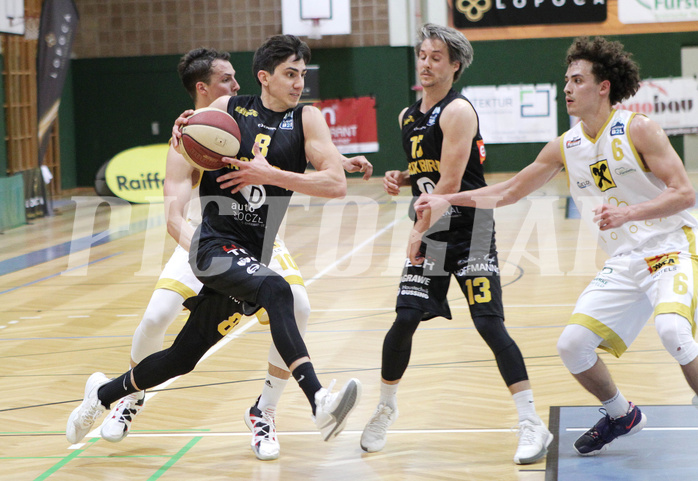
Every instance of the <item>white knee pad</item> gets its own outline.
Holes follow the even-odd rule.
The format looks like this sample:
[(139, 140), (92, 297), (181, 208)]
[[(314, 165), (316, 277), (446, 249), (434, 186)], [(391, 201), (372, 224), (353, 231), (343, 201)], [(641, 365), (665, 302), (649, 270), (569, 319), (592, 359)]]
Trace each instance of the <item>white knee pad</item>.
[(558, 352), (564, 364), (572, 374), (578, 374), (591, 368), (596, 364), (598, 357), (595, 351), (603, 339), (599, 336), (587, 328), (577, 324), (568, 324), (558, 340), (557, 347)]
[[(294, 300), (294, 314), (299, 331), (302, 337), (304, 337), (311, 309), (309, 300), (305, 286), (294, 284), (291, 287)], [(280, 355), (273, 342), (272, 341), (270, 348), (268, 358), (269, 363), (281, 369), (288, 371), (288, 368)]]
[(179, 294), (168, 289), (155, 289), (143, 317), (134, 334), (131, 352), (131, 357), (137, 364), (151, 354), (162, 350), (165, 334), (167, 329), (172, 323), (183, 309), (182, 305), (184, 298)]
[(655, 319), (655, 326), (657, 331), (666, 350), (678, 361), (680, 365), (686, 365), (695, 359), (698, 355), (698, 344), (694, 339), (689, 321), (679, 314), (674, 313), (658, 314)]

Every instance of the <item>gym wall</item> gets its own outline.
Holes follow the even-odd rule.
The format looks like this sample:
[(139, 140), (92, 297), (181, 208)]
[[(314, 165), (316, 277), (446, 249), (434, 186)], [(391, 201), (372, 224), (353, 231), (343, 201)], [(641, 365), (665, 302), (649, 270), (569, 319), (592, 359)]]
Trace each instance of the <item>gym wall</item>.
[[(257, 0), (205, 0), (201, 2), (186, 0), (75, 0), (80, 12), (81, 22), (74, 48), (77, 59), (72, 61), (74, 135), (66, 129), (61, 116), (61, 145), (74, 139), (74, 172), (63, 166), (63, 185), (91, 186), (96, 170), (116, 153), (133, 146), (167, 141), (172, 120), (192, 103), (179, 83), (175, 69), (179, 56), (193, 47), (204, 45), (233, 52), (233, 62), (244, 93), (258, 93), (258, 88), (250, 72), (252, 52), (266, 37), (281, 32), (280, 3)], [(623, 25), (617, 19), (617, 0), (608, 0), (608, 21), (598, 24), (554, 25), (463, 30), (475, 48), (475, 61), (456, 86), (555, 82), (562, 96), (565, 52), (574, 35), (622, 34), (610, 37), (623, 41), (640, 63), (643, 78), (681, 75), (680, 52), (682, 46), (698, 45), (695, 23), (676, 23)], [(322, 98), (330, 98), (372, 95), (376, 97), (380, 153), (367, 155), (375, 166), (375, 176), (403, 165), (404, 155), (401, 148), (396, 119), (401, 109), (414, 101), (414, 55), (411, 47), (389, 47), (389, 0), (351, 1), (352, 34), (307, 40), (313, 51), (313, 63), (320, 65), (320, 91)], [(543, 144), (488, 145), (487, 171), (516, 171), (531, 162)], [(558, 101), (558, 123), (561, 134), (569, 124), (563, 101)], [(671, 139), (681, 154), (682, 138), (676, 137)], [(154, 121), (159, 127), (159, 134), (153, 135), (150, 128)], [(70, 160), (70, 153), (63, 155), (61, 159)]]
[[(172, 124), (177, 115), (190, 106), (191, 101), (180, 84), (175, 69), (179, 56), (81, 59), (73, 61), (73, 89), (80, 94), (74, 96), (77, 186), (92, 186), (95, 173), (103, 163), (119, 152), (131, 147), (167, 141)], [(411, 89), (414, 76), (414, 56), (411, 47), (364, 47), (357, 48), (314, 49), (312, 63), (320, 65), (320, 93), (322, 98), (336, 98), (371, 95), (376, 97), (380, 152), (366, 156), (375, 166), (375, 175), (404, 166), (404, 156), (400, 143), (397, 116), (401, 110), (416, 99)], [(573, 38), (557, 38), (483, 41), (473, 42), (475, 54), (473, 63), (456, 85), (457, 90), (466, 85), (495, 85), (529, 83), (556, 83), (559, 97), (563, 95), (566, 51)], [(660, 34), (612, 36), (608, 38), (622, 41), (640, 65), (643, 78), (681, 76), (680, 51), (683, 46), (698, 45), (698, 31)], [(488, 172), (518, 171), (533, 160), (544, 144), (487, 144), (488, 159), (485, 165)], [(237, 52), (232, 54), (232, 61), (244, 94), (257, 93), (259, 89), (251, 73), (252, 52)], [(557, 101), (559, 134), (568, 129), (569, 121), (563, 100)], [(683, 137), (671, 137), (677, 152), (683, 152)], [(150, 128), (153, 122), (159, 123), (160, 135), (153, 135)], [(109, 82), (95, 81), (107, 77)]]

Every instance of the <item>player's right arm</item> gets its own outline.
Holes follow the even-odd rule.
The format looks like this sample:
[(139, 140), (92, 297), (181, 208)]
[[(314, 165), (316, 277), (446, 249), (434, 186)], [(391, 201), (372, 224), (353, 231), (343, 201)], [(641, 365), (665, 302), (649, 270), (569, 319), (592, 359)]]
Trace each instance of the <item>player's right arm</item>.
[(192, 195), (193, 179), (196, 169), (185, 160), (183, 156), (170, 144), (167, 156), (165, 180), (163, 189), (164, 195), (165, 214), (168, 233), (184, 248), (188, 251), (190, 247), (192, 237), (195, 230), (187, 221), (188, 206)]
[[(443, 212), (449, 204), (482, 208), (491, 208), (509, 205), (514, 203), (538, 189), (544, 185), (563, 169), (564, 163), (560, 147), (560, 137), (546, 144), (534, 162), (506, 181), (474, 190), (442, 195), (432, 194), (422, 194), (415, 204), (415, 210), (420, 217), (426, 210), (431, 210)], [(435, 217), (432, 212), (432, 219), (437, 219), (440, 215)]]
[[(179, 142), (181, 138), (181, 129), (187, 122), (187, 120), (196, 110), (188, 109), (183, 112), (175, 121), (175, 123), (172, 129), (172, 144), (176, 150), (179, 146)], [(218, 98), (208, 106), (210, 107), (217, 108), (226, 112), (229, 100), (230, 100), (231, 96), (225, 95)]]
[[(408, 170), (401, 171), (399, 170), (393, 170), (385, 172), (383, 182), (384, 190), (390, 195), (398, 195), (401, 187), (408, 186), (410, 185), (410, 178)], [(402, 126), (402, 119), (407, 108), (404, 108), (400, 113), (398, 118), (400, 129)]]

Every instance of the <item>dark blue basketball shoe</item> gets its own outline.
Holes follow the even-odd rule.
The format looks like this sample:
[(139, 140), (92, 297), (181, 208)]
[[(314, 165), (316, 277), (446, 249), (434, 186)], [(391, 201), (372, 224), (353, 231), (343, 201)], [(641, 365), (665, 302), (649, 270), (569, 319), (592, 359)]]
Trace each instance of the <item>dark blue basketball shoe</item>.
[(593, 427), (587, 431), (575, 441), (574, 448), (579, 455), (586, 456), (591, 456), (599, 454), (607, 448), (610, 443), (621, 436), (631, 435), (637, 433), (645, 426), (647, 419), (645, 415), (634, 404), (630, 403), (630, 408), (626, 415), (613, 419), (605, 412), (605, 409), (599, 409), (605, 416)]

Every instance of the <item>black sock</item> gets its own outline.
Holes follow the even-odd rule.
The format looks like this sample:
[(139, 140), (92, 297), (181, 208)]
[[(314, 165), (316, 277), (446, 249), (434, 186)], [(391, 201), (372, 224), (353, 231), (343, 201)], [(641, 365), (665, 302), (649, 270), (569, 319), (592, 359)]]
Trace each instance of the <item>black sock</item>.
[(317, 377), (311, 362), (305, 362), (294, 369), (292, 373), (299, 385), (308, 399), (311, 405), (313, 415), (315, 415), (316, 408), (315, 401), (315, 394), (322, 386)]
[(102, 404), (109, 410), (111, 403), (112, 403), (131, 393), (138, 391), (131, 382), (131, 370), (122, 375), (101, 386), (98, 391), (98, 397)]

